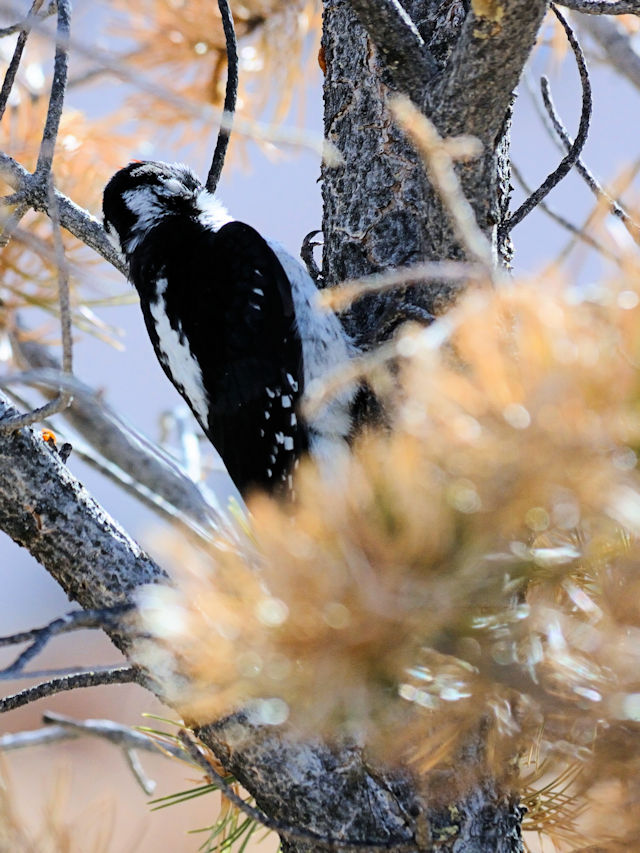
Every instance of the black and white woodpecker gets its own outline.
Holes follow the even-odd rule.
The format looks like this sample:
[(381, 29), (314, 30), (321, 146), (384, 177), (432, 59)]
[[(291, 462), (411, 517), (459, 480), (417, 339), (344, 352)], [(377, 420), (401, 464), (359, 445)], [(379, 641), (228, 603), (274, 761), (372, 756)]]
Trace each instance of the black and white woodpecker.
[(285, 493), (291, 490), (293, 472), (301, 455), (307, 452), (321, 460), (330, 459), (343, 449), (352, 427), (351, 409), (356, 391), (346, 387), (309, 421), (304, 420), (298, 406), (305, 388), (348, 360), (354, 352), (337, 316), (316, 306), (317, 288), (303, 265), (277, 243), (264, 238), (249, 225), (235, 221), (186, 165), (135, 161), (116, 173), (105, 187), (103, 201), (104, 226), (108, 236), (125, 259), (131, 283), (136, 287), (149, 336), (160, 364), (219, 453), (241, 495), (256, 489)]

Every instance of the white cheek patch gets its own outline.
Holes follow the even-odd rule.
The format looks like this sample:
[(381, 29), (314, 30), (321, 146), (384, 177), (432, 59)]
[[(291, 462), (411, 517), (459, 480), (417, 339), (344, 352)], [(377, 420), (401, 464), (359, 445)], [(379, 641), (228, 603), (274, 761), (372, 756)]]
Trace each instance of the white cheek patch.
[(175, 384), (179, 387), (195, 413), (200, 423), (206, 428), (208, 424), (208, 396), (204, 387), (200, 368), (190, 349), (187, 341), (180, 327), (176, 330), (171, 325), (167, 314), (164, 296), (167, 286), (167, 279), (159, 279), (157, 283), (157, 298), (149, 304), (159, 341), (159, 349), (162, 360), (171, 373)]

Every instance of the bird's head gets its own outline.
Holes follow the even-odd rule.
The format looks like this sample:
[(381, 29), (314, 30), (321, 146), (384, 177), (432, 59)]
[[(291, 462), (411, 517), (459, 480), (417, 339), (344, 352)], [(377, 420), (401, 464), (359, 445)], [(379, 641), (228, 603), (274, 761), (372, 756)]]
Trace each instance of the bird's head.
[(134, 161), (114, 174), (106, 186), (103, 195), (103, 211), (105, 232), (117, 250), (126, 256), (132, 252), (148, 230), (156, 225), (162, 218), (172, 215), (193, 215), (196, 210), (196, 201), (203, 189), (201, 182), (187, 166), (177, 163), (171, 164), (153, 161)]

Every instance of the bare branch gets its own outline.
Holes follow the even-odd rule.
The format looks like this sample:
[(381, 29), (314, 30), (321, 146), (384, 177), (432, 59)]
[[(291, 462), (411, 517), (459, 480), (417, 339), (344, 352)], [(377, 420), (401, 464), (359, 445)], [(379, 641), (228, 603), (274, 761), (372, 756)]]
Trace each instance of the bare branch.
[(46, 681), (12, 695), (0, 699), (0, 714), (9, 711), (46, 697), (62, 692), (78, 688), (130, 683), (139, 681), (140, 672), (137, 668), (129, 666), (118, 666), (68, 675)]
[(609, 62), (616, 70), (627, 78), (636, 88), (640, 89), (640, 55), (636, 49), (632, 34), (624, 30), (618, 21), (603, 16), (587, 15), (577, 15), (574, 19), (581, 29), (586, 30), (589, 34), (605, 52)]
[(182, 748), (171, 742), (165, 741), (161, 744), (150, 735), (106, 719), (94, 719), (78, 720), (64, 715), (48, 712), (43, 715), (43, 720), (47, 725), (40, 729), (9, 734), (0, 736), (0, 751), (11, 751), (35, 746), (48, 745), (85, 736), (94, 737), (108, 742), (122, 749), (123, 754), (135, 778), (147, 795), (152, 795), (157, 784), (147, 776), (138, 757), (138, 751), (144, 751), (185, 760), (185, 753)]
[(503, 233), (507, 233), (524, 219), (568, 173), (578, 160), (588, 135), (592, 106), (590, 81), (584, 55), (572, 29), (557, 9), (552, 6), (554, 12), (564, 29), (575, 56), (582, 85), (582, 109), (578, 132), (575, 141), (566, 155), (555, 170), (551, 173), (547, 177), (534, 193), (512, 214), (502, 227)]
[[(50, 170), (47, 176), (49, 211), (53, 226), (56, 263), (58, 274), (58, 286), (59, 308), (63, 354), (62, 361), (64, 374), (72, 375), (72, 326), (70, 302), (68, 265), (66, 260), (60, 227), (58, 205), (55, 193), (53, 174)], [(65, 389), (60, 389), (56, 397), (43, 406), (13, 418), (0, 420), (0, 431), (6, 433), (40, 421), (67, 408), (72, 400), (72, 396)]]
[(42, 182), (43, 186), (48, 184), (63, 106), (66, 87), (68, 68), (68, 47), (69, 43), (71, 11), (70, 0), (57, 0), (57, 28), (53, 78), (47, 114), (36, 168), (34, 176), (37, 181)]
[(583, 13), (591, 15), (618, 15), (631, 14), (640, 15), (640, 2), (636, 0), (604, 0), (558, 0), (558, 4), (566, 8)]
[[(602, 255), (615, 262), (619, 260), (617, 256), (611, 252), (601, 243), (584, 231), (584, 228), (576, 225), (554, 210), (543, 200), (539, 206), (551, 219), (573, 235), (579, 240), (585, 243)], [(511, 166), (514, 177), (521, 186), (525, 193), (529, 195), (532, 193), (532, 189), (525, 179), (517, 165), (512, 162)]]
[(429, 82), (436, 74), (437, 67), (414, 23), (405, 9), (398, 0), (349, 0), (351, 5), (380, 53), (398, 89), (409, 96), (416, 104), (423, 105)]
[[(576, 169), (596, 196), (606, 202), (610, 212), (622, 221), (633, 238), (637, 243), (640, 237), (640, 226), (615, 199), (611, 197), (580, 158), (575, 163)], [(573, 143), (555, 109), (549, 88), (549, 84), (547, 78), (542, 78), (541, 87), (543, 102), (554, 129), (567, 150), (571, 149)]]
[[(42, 0), (34, 0), (31, 10), (26, 19), (19, 21), (15, 24), (6, 27), (0, 28), (0, 38), (8, 36), (24, 30), (28, 32), (33, 28), (34, 19), (33, 14), (36, 9), (42, 6)], [(50, 0), (49, 4), (42, 14), (38, 16), (38, 21), (54, 14), (56, 10), (56, 4)]]
[(54, 242), (58, 275), (59, 307), (60, 313), (62, 348), (62, 368), (65, 374), (72, 374), (73, 344), (71, 328), (71, 315), (69, 285), (69, 272), (61, 232), (58, 205), (55, 193), (55, 184), (53, 175), (50, 171), (48, 185), (49, 215), (53, 224)]
[(236, 108), (238, 84), (238, 61), (237, 44), (232, 15), (228, 0), (217, 0), (222, 20), (225, 37), (227, 58), (227, 78), (223, 114), (227, 120), (220, 128), (210, 169), (206, 181), (206, 189), (213, 194), (217, 188), (224, 164), (225, 156), (229, 141), (232, 123)]
[[(15, 25), (6, 29), (12, 32), (20, 31), (16, 44), (12, 58), (6, 72), (0, 92), (0, 120), (2, 119), (15, 81), (26, 43), (31, 27), (32, 19), (36, 16), (44, 0), (34, 0), (25, 21), (21, 24)], [(8, 35), (10, 32), (3, 31), (0, 35)]]
[(0, 677), (6, 679), (14, 676), (22, 672), (26, 664), (42, 651), (47, 644), (55, 637), (75, 631), (89, 628), (94, 629), (114, 628), (121, 625), (121, 616), (131, 611), (134, 605), (120, 605), (115, 607), (97, 610), (75, 611), (57, 619), (42, 627), (0, 638), (0, 647), (22, 644), (26, 642), (32, 643), (17, 658), (13, 663), (0, 671)]
[(0, 751), (6, 752), (36, 746), (47, 745), (77, 738), (78, 734), (61, 726), (55, 726), (51, 726), (29, 731), (24, 731), (0, 735)]
[[(70, 199), (56, 190), (55, 195), (59, 208), (60, 224), (67, 230), (99, 254), (126, 276), (127, 270), (123, 259), (117, 252), (106, 236), (100, 222)], [(34, 181), (33, 176), (15, 160), (5, 153), (0, 152), (0, 174), (17, 193), (21, 193), (25, 201), (34, 209), (49, 214), (47, 191)]]

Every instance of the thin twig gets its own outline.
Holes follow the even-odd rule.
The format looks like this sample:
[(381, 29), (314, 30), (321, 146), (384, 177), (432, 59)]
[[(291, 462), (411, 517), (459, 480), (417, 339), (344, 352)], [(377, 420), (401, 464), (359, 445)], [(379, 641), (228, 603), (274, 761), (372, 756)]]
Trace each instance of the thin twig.
[[(2, 87), (0, 91), (0, 121), (3, 117), (15, 81), (26, 43), (33, 21), (42, 5), (43, 0), (34, 0), (26, 20), (21, 23), (7, 29), (13, 32), (20, 30), (12, 58), (4, 78)], [(28, 205), (22, 198), (19, 202), (11, 201), (15, 206), (9, 215), (3, 218), (2, 228), (0, 235), (0, 249), (7, 245), (15, 228), (28, 210)], [(52, 11), (50, 7), (48, 14)]]
[[(60, 222), (63, 227), (99, 254), (123, 274), (127, 276), (127, 268), (123, 258), (115, 249), (108, 239), (100, 222), (66, 196), (56, 190), (55, 194), (59, 210)], [(35, 210), (48, 213), (48, 200), (46, 190), (44, 194), (34, 181), (33, 176), (20, 164), (8, 154), (0, 151), (0, 173), (9, 186), (24, 197), (24, 201)]]
[(34, 178), (44, 187), (48, 187), (48, 177), (51, 169), (58, 132), (64, 101), (68, 71), (68, 60), (71, 16), (70, 0), (57, 0), (57, 28), (55, 45), (54, 70), (46, 119)]
[(587, 67), (584, 55), (572, 29), (554, 5), (550, 6), (564, 29), (575, 56), (580, 76), (582, 87), (582, 109), (578, 132), (572, 146), (555, 170), (547, 176), (545, 180), (534, 193), (529, 196), (501, 227), (501, 231), (505, 235), (524, 219), (568, 173), (575, 164), (579, 157), (588, 136), (592, 107), (591, 86)]
[[(56, 198), (54, 180), (49, 164), (47, 176), (49, 215), (52, 221), (58, 281), (59, 316), (61, 328), (63, 374), (72, 375), (72, 327), (68, 269), (61, 232), (58, 203)], [(57, 396), (42, 406), (20, 415), (0, 421), (0, 433), (6, 434), (32, 424), (66, 409), (72, 401), (73, 397), (68, 391), (60, 387)]]
[[(611, 197), (580, 158), (578, 158), (575, 164), (576, 169), (599, 200), (605, 200), (611, 213), (622, 221), (632, 237), (638, 242), (640, 235), (640, 227), (620, 204), (617, 200)], [(554, 129), (564, 145), (565, 149), (570, 150), (572, 142), (554, 106), (549, 87), (549, 81), (545, 78), (541, 79), (541, 90), (544, 106)]]
[[(62, 239), (58, 205), (55, 193), (55, 185), (53, 174), (49, 172), (48, 191), (49, 214), (53, 227), (54, 244), (58, 274), (58, 289), (62, 347), (62, 371), (67, 374), (72, 374), (73, 343), (71, 328), (71, 312), (69, 286), (69, 271)], [(68, 393), (64, 399), (70, 400)]]
[(128, 765), (134, 777), (146, 795), (151, 796), (155, 791), (157, 786), (156, 782), (148, 777), (144, 769), (135, 749), (127, 749), (123, 751)]
[[(9, 214), (2, 213), (0, 217), (0, 249), (7, 246), (12, 236), (15, 232), (20, 222), (29, 208), (29, 204), (26, 201), (22, 200), (17, 203)], [(9, 205), (11, 202), (4, 201), (4, 205)]]
[(220, 790), (228, 800), (252, 820), (283, 837), (295, 840), (314, 843), (318, 848), (330, 850), (363, 850), (416, 851), (416, 842), (405, 839), (383, 841), (373, 840), (350, 840), (321, 835), (315, 832), (284, 824), (269, 817), (260, 810), (250, 805), (241, 798), (227, 781), (220, 775), (194, 738), (193, 734), (186, 730), (180, 730), (178, 737), (190, 756)]
[(636, 88), (640, 90), (640, 55), (635, 46), (635, 34), (626, 31), (616, 19), (600, 15), (581, 15), (576, 22), (581, 28), (586, 31), (603, 51), (608, 61), (609, 65), (629, 80)]
[[(603, 212), (605, 214), (604, 206), (600, 203), (596, 203), (586, 218), (582, 227), (585, 229), (591, 226), (593, 222), (602, 219)], [(569, 240), (566, 245), (556, 258), (556, 263), (562, 264), (572, 249), (576, 238), (574, 237)], [(640, 161), (636, 161), (629, 175), (629, 183), (632, 181), (640, 166)], [(634, 235), (630, 235), (632, 240)], [(628, 229), (626, 233), (630, 233)]]
[(0, 675), (6, 678), (21, 673), (27, 663), (40, 653), (52, 638), (77, 630), (113, 628), (119, 625), (121, 617), (133, 609), (133, 605), (127, 604), (104, 609), (75, 611), (57, 619), (42, 627), (0, 638), (0, 648), (30, 642), (30, 646), (20, 654), (12, 664), (0, 671)]
[[(36, 3), (35, 1), (26, 19), (21, 20), (14, 24), (6, 27), (0, 28), (0, 38), (8, 36), (24, 30), (30, 31), (33, 27), (33, 14)], [(54, 14), (56, 10), (56, 4), (50, 0), (49, 4), (42, 14), (37, 17), (37, 20), (42, 20)], [(37, 4), (38, 8), (42, 5), (42, 0)]]
[(166, 751), (156, 745), (151, 737), (109, 720), (88, 720), (80, 721), (61, 715), (50, 713), (43, 715), (44, 722), (51, 724), (37, 730), (25, 731), (0, 736), (0, 751), (9, 751), (38, 746), (55, 744), (84, 736), (92, 736), (108, 741), (122, 748), (122, 753), (136, 780), (147, 796), (153, 795), (157, 784), (147, 776), (138, 756), (138, 750), (148, 750), (160, 755), (173, 749), (176, 756), (184, 758), (184, 750), (169, 746)]
[(43, 714), (43, 721), (48, 725), (36, 730), (19, 732), (0, 736), (0, 750), (8, 751), (50, 743), (54, 741), (83, 736), (94, 736), (126, 749), (134, 749), (159, 754), (167, 754), (177, 758), (185, 758), (184, 749), (170, 742), (164, 740), (161, 745), (149, 734), (107, 719), (90, 719), (80, 720), (50, 711)]
[[(619, 260), (617, 256), (589, 234), (584, 231), (584, 228), (576, 225), (554, 210), (543, 200), (539, 206), (551, 219), (573, 235), (594, 249), (603, 256), (615, 262)], [(511, 169), (515, 178), (526, 194), (530, 194), (532, 191), (530, 186), (526, 181), (520, 170), (515, 163), (511, 162)]]
[(238, 532), (228, 514), (217, 500), (214, 493), (192, 481), (169, 454), (123, 419), (107, 405), (98, 393), (74, 377), (67, 376), (57, 369), (43, 346), (31, 341), (12, 343), (28, 363), (37, 365), (36, 369), (0, 377), (0, 388), (9, 388), (18, 383), (48, 389), (64, 388), (74, 396), (74, 402), (65, 415), (78, 435), (69, 437), (76, 449), (86, 453), (89, 447), (81, 448), (83, 441), (91, 444), (99, 454), (92, 453), (93, 463), (99, 465), (99, 458), (103, 458), (108, 475), (126, 487), (133, 487), (136, 494), (172, 520), (180, 523), (203, 539), (208, 540), (224, 531), (229, 542), (237, 540)]
[(62, 393), (45, 404), (27, 412), (10, 417), (6, 417), (0, 420), (0, 434), (8, 434), (41, 421), (46, 418), (59, 412), (68, 406), (71, 398)]
[(608, 0), (558, 0), (558, 4), (569, 9), (587, 14), (598, 15), (616, 15), (631, 14), (640, 15), (640, 2), (637, 0), (613, 0), (609, 3)]
[(78, 734), (61, 726), (55, 726), (51, 726), (38, 729), (6, 734), (0, 736), (0, 751), (11, 751), (36, 746), (47, 745), (63, 741), (78, 738)]
[(212, 195), (216, 191), (222, 171), (231, 131), (231, 126), (236, 108), (238, 85), (238, 63), (237, 44), (232, 15), (228, 0), (217, 0), (221, 16), (225, 36), (227, 59), (227, 78), (224, 105), (223, 110), (228, 122), (220, 127), (211, 166), (206, 181), (206, 188)]
[[(8, 675), (0, 674), (0, 682), (17, 681), (51, 680), (51, 679), (67, 677), (74, 675), (95, 672), (96, 666), (74, 666), (51, 668), (33, 670), (12, 675)], [(106, 667), (99, 667), (103, 669)]]
[(139, 672), (136, 668), (128, 666), (116, 666), (103, 669), (97, 669), (92, 671), (68, 675), (46, 681), (12, 695), (0, 699), (0, 713), (10, 711), (40, 699), (54, 695), (58, 693), (78, 688), (130, 683), (136, 682), (139, 677)]
[(389, 103), (392, 112), (423, 157), (431, 181), (451, 219), (455, 233), (470, 260), (479, 263), (491, 277), (495, 269), (493, 254), (490, 242), (478, 226), (473, 208), (465, 196), (454, 167), (454, 161), (476, 157), (481, 153), (480, 143), (472, 137), (443, 139), (431, 121), (424, 115), (405, 96), (396, 96)]
[[(34, 0), (30, 9), (26, 20), (18, 25), (14, 25), (15, 28), (7, 28), (14, 32), (20, 30), (12, 58), (5, 75), (0, 93), (0, 120), (2, 119), (15, 81), (28, 36), (31, 30), (31, 25), (32, 19), (36, 17), (39, 10), (44, 0)], [(2, 33), (5, 35), (9, 33)]]

